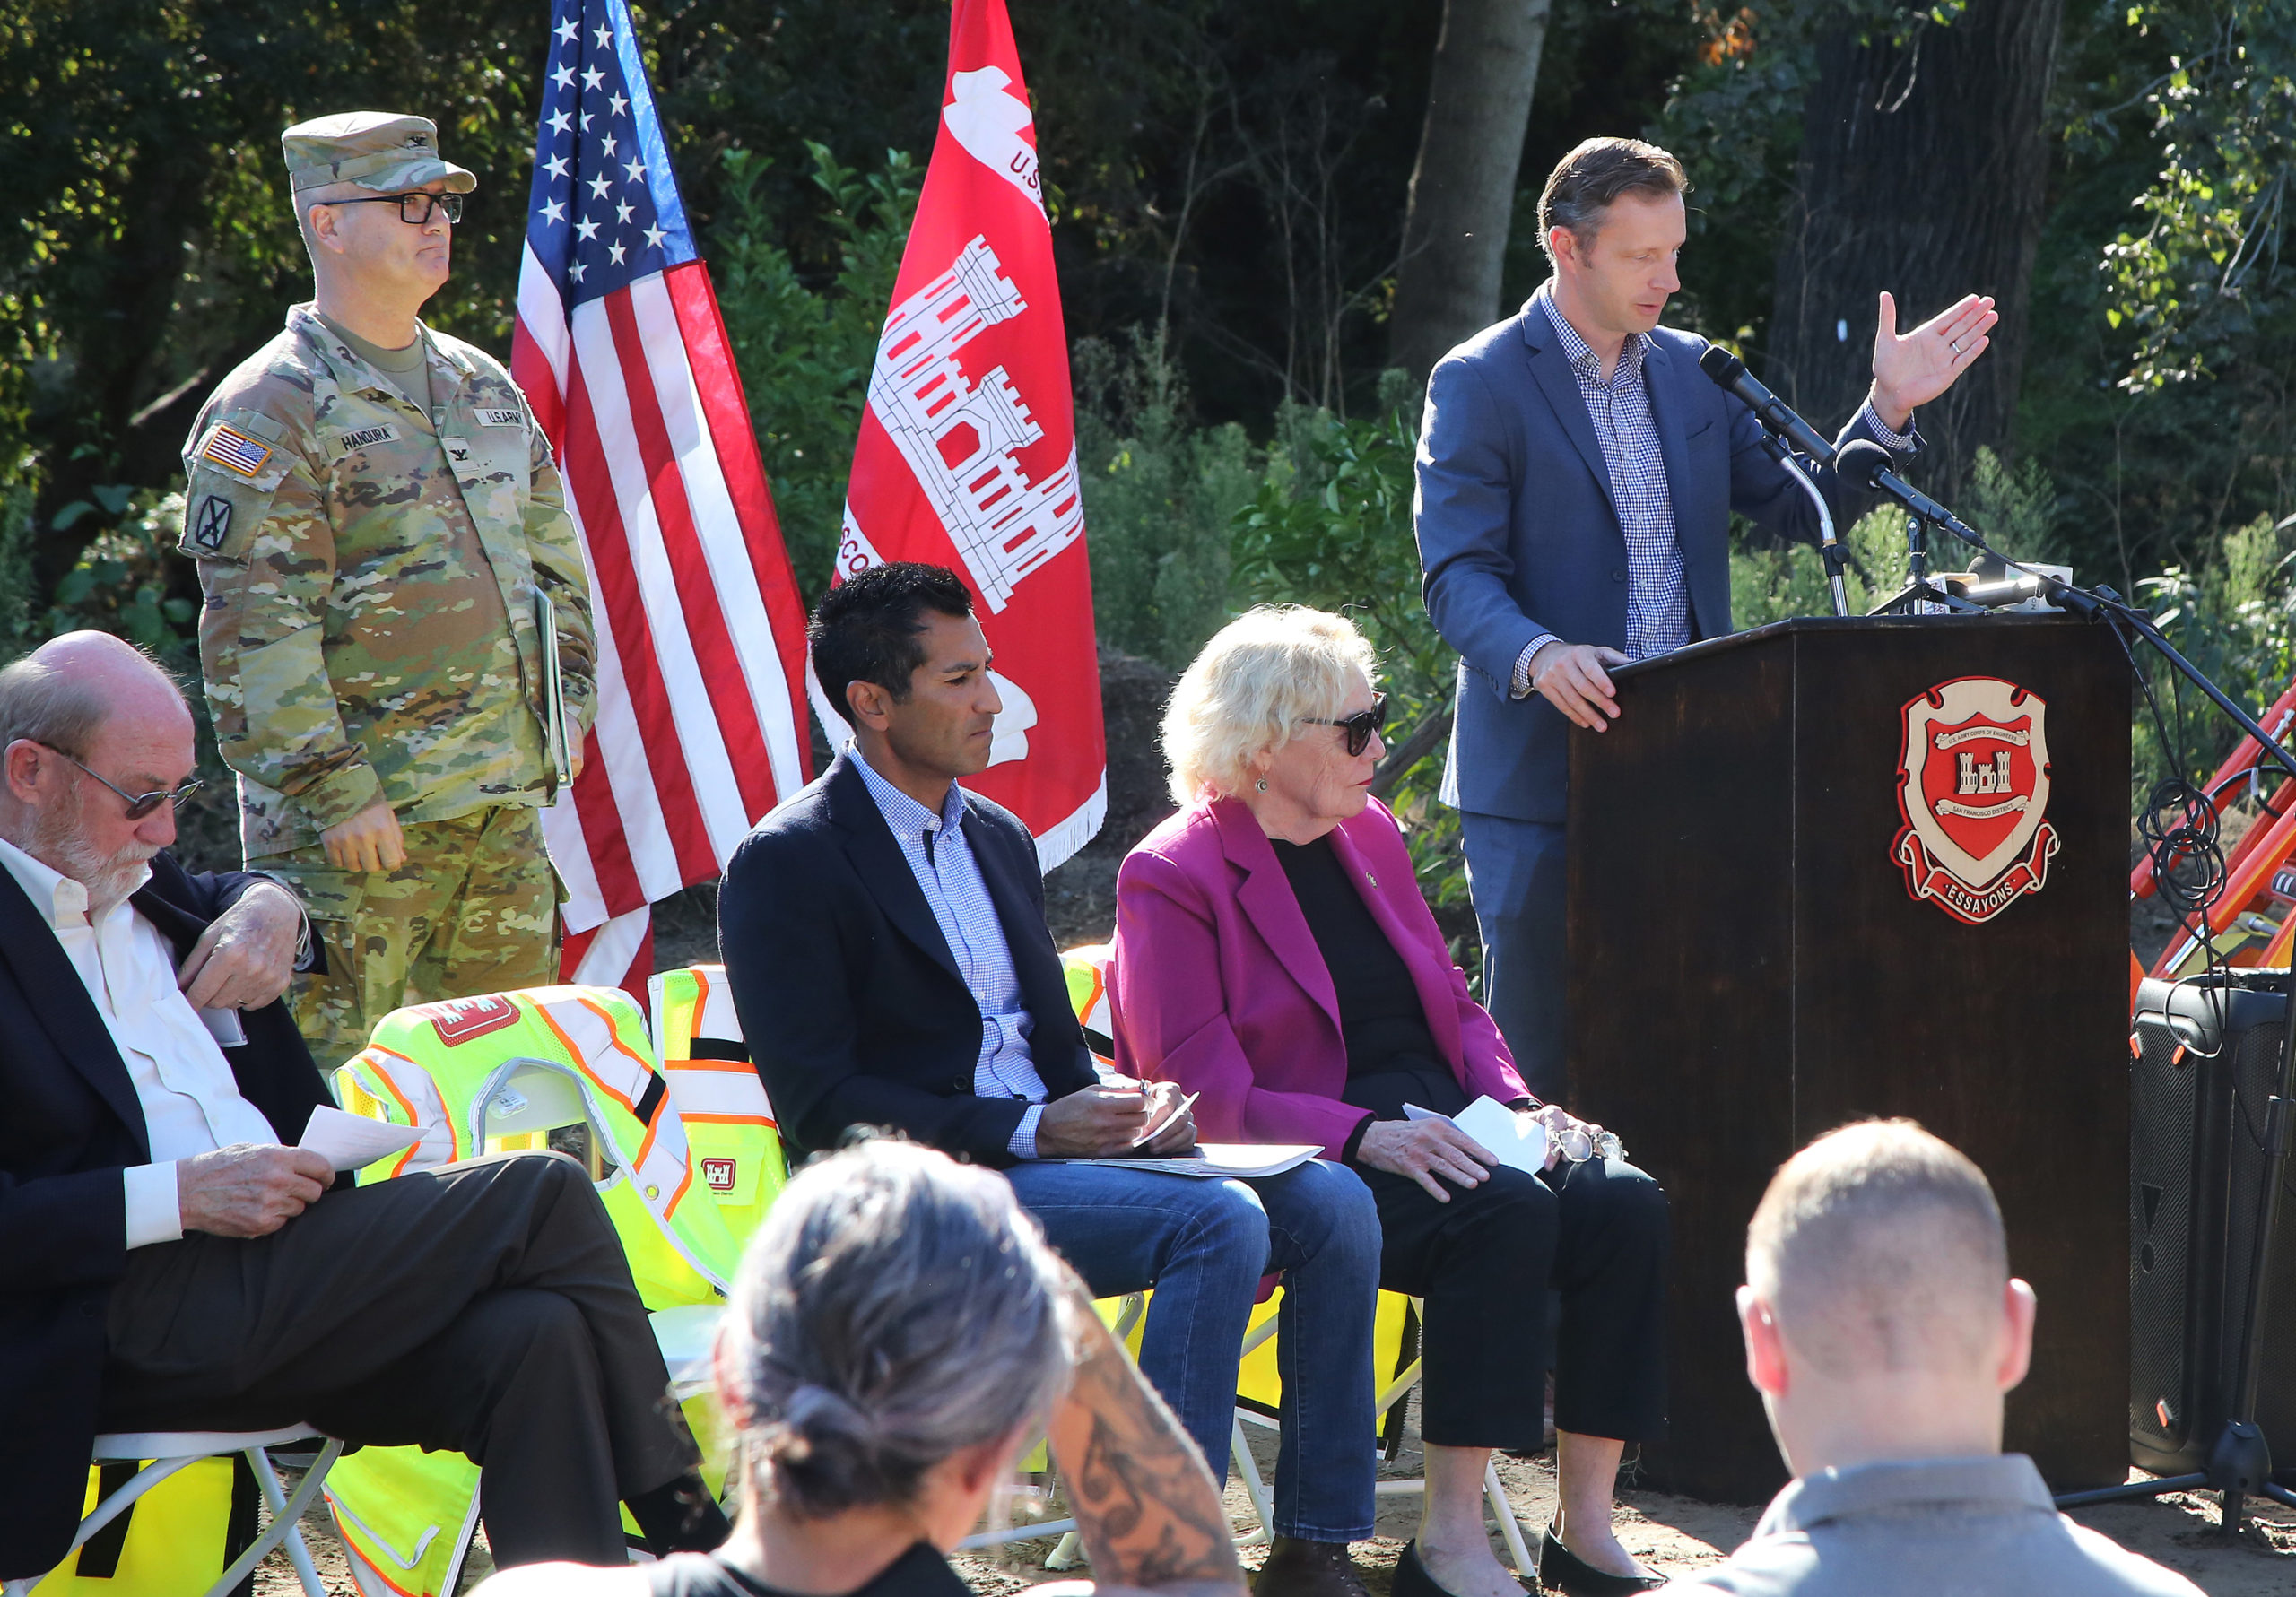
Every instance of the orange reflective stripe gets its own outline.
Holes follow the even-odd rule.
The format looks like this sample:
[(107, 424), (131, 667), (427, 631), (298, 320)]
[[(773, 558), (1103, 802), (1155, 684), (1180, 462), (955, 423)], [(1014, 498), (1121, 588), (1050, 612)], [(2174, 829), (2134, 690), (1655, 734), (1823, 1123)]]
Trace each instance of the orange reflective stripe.
[(683, 1174), (676, 1189), (665, 1205), (663, 1211), (665, 1218), (674, 1216), (679, 1205), (691, 1188), (693, 1174), (691, 1158), (685, 1164)]
[[(409, 1126), (421, 1129), (421, 1118), (408, 1097), (380, 1063), (370, 1059), (369, 1066), (408, 1117)], [(422, 1068), (416, 1060), (371, 1043), (364, 1052), (369, 1055), (382, 1055), (419, 1070)], [(403, 1173), (420, 1149), (420, 1141), (404, 1151), (392, 1166), (386, 1178), (395, 1178)], [(460, 1144), (458, 1133), (450, 1115), (441, 1115), (447, 1122), (450, 1138), (450, 1158), (460, 1158)]]
[(585, 1063), (585, 1053), (542, 1004), (536, 1003), (533, 1011), (551, 1030), (564, 1049), (573, 1068), (586, 1080), (636, 1117), (635, 1107), (632, 1101), (598, 1077)]
[(754, 1065), (742, 1062), (691, 1059), (665, 1061), (665, 1069), (674, 1072), (710, 1072), (755, 1077), (756, 1072)]
[(778, 1122), (770, 1116), (750, 1115), (697, 1112), (681, 1112), (681, 1119), (689, 1124), (699, 1124), (750, 1125), (778, 1130)]

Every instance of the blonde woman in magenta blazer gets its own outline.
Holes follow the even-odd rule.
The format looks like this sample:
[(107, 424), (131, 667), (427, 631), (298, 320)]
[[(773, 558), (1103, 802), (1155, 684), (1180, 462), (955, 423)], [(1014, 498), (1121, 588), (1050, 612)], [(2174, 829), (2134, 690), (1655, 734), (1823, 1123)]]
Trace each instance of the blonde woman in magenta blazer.
[[(1378, 1200), (1383, 1230), (1381, 1285), (1424, 1298), (1422, 1416), (1428, 1483), (1419, 1532), (1396, 1572), (1395, 1597), (1505, 1597), (1522, 1589), (1491, 1553), (1479, 1497), (1490, 1450), (1536, 1451), (1543, 1444), (1544, 1370), (1555, 1367), (1560, 1513), (1541, 1543), (1540, 1581), (1573, 1597), (1608, 1597), (1659, 1584), (1620, 1547), (1611, 1528), (1612, 1490), (1624, 1444), (1664, 1432), (1663, 1303), (1667, 1230), (1664, 1192), (1622, 1159), (1558, 1159), (1536, 1177), (1500, 1165), (1448, 1123), (1405, 1120), (1405, 1101), (1449, 1113), (1484, 1095), (1536, 1116), (1580, 1152), (1596, 1129), (1529, 1097), (1489, 1015), (1471, 997), (1422, 895), (1396, 820), (1368, 791), (1382, 748), (1373, 651), (1344, 618), (1299, 607), (1259, 607), (1213, 638), (1178, 686), (1162, 730), (1179, 811), (1135, 847), (1120, 870), (1111, 995), (1118, 1069), (1196, 1091), (1195, 1120), (1206, 1141), (1309, 1142), (1357, 1170)], [(1561, 1332), (1549, 1336), (1548, 1291), (1562, 1298)]]

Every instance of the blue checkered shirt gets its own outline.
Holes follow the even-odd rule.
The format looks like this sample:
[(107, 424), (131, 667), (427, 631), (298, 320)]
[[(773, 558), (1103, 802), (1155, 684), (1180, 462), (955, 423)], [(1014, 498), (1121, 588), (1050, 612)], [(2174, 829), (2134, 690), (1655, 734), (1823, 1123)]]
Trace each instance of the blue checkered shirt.
[[(1691, 640), (1691, 621), (1684, 567), (1663, 456), (1645, 378), (1645, 362), (1653, 341), (1645, 333), (1627, 335), (1610, 379), (1602, 378), (1600, 359), (1554, 305), (1550, 282), (1535, 296), (1557, 332), (1602, 450), (1627, 551), (1628, 623), (1624, 652), (1638, 661), (1683, 647)], [(1518, 699), (1529, 695), (1531, 657), (1555, 635), (1542, 632), (1526, 645), (1516, 662), (1510, 692)], [(1868, 404), (1865, 413), (1877, 438), (1895, 452), (1911, 448), (1913, 440), (1885, 427)]]
[(1009, 1151), (1021, 1159), (1036, 1159), (1036, 1132), (1048, 1093), (1033, 1063), (1029, 1038), (1034, 1022), (1023, 1001), (1004, 929), (963, 832), (964, 796), (953, 781), (938, 814), (886, 781), (872, 769), (856, 745), (847, 749), (918, 884), (960, 971), (981, 1013), (982, 1043), (975, 1071), (974, 1091), (978, 1097), (1022, 1099), (1031, 1104), (1007, 1143)]

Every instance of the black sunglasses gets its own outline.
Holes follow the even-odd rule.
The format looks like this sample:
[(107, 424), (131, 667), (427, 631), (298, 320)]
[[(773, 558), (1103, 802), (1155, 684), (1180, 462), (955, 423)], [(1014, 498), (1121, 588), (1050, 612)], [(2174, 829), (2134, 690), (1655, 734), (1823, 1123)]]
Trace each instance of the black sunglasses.
[(82, 762), (64, 751), (43, 744), (126, 802), (126, 818), (131, 820), (139, 820), (152, 814), (164, 803), (171, 802), (178, 806), (204, 785), (201, 780), (194, 779), (173, 790), (156, 791), (138, 795), (130, 794), (88, 768)]
[(458, 223), (462, 220), (465, 195), (454, 193), (433, 194), (427, 191), (412, 191), (395, 195), (342, 199), (313, 203), (329, 204), (393, 203), (399, 204), (402, 222), (422, 225), (430, 220), (434, 207), (443, 211), (448, 223)]
[(1350, 757), (1360, 757), (1369, 745), (1373, 736), (1383, 730), (1387, 714), (1387, 698), (1384, 693), (1375, 694), (1373, 707), (1344, 718), (1308, 718), (1312, 724), (1334, 725), (1344, 730), (1346, 751)]

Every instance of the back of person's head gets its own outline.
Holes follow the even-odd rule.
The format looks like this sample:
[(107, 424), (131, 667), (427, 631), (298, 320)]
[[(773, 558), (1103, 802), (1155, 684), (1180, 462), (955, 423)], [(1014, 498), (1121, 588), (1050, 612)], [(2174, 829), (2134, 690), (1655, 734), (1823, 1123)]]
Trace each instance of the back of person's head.
[(1215, 633), (1184, 673), (1166, 709), (1161, 730), (1174, 803), (1185, 807), (1205, 794), (1233, 795), (1244, 789), (1254, 758), (1283, 746), (1305, 721), (1335, 715), (1359, 676), (1376, 685), (1378, 664), (1374, 648), (1346, 617), (1301, 605), (1257, 605)]
[(918, 1145), (880, 1138), (815, 1161), (795, 1176), (744, 1253), (720, 1350), (733, 1411), (743, 1419), (744, 1461), (761, 1494), (794, 1516), (819, 1519), (852, 1508), (910, 1502), (926, 1471), (953, 1454), (1043, 1420), (1069, 1382), (1074, 1357), (1065, 1269), (1001, 1178)]
[(1552, 230), (1559, 226), (1572, 235), (1582, 250), (1591, 246), (1611, 206), (1622, 195), (1631, 194), (1648, 200), (1686, 194), (1691, 187), (1680, 161), (1666, 150), (1640, 140), (1612, 136), (1587, 139), (1565, 154), (1547, 178), (1537, 208), (1541, 246), (1552, 256)]
[(944, 568), (916, 562), (891, 562), (869, 567), (831, 589), (816, 605), (808, 629), (811, 661), (823, 694), (840, 715), (850, 716), (846, 691), (854, 681), (865, 681), (883, 688), (897, 703), (909, 698), (912, 674), (926, 659), (920, 638), (926, 612), (960, 619), (972, 614), (972, 595), (961, 578)]
[(1770, 1183), (1748, 1228), (1746, 1284), (1771, 1310), (1790, 1352), (1815, 1371), (1835, 1381), (1909, 1373), (1989, 1376), (2000, 1331), (2009, 1263), (2000, 1212), (1986, 1176), (1967, 1157), (1909, 1120), (1855, 1123), (1823, 1136), (1787, 1161)]

